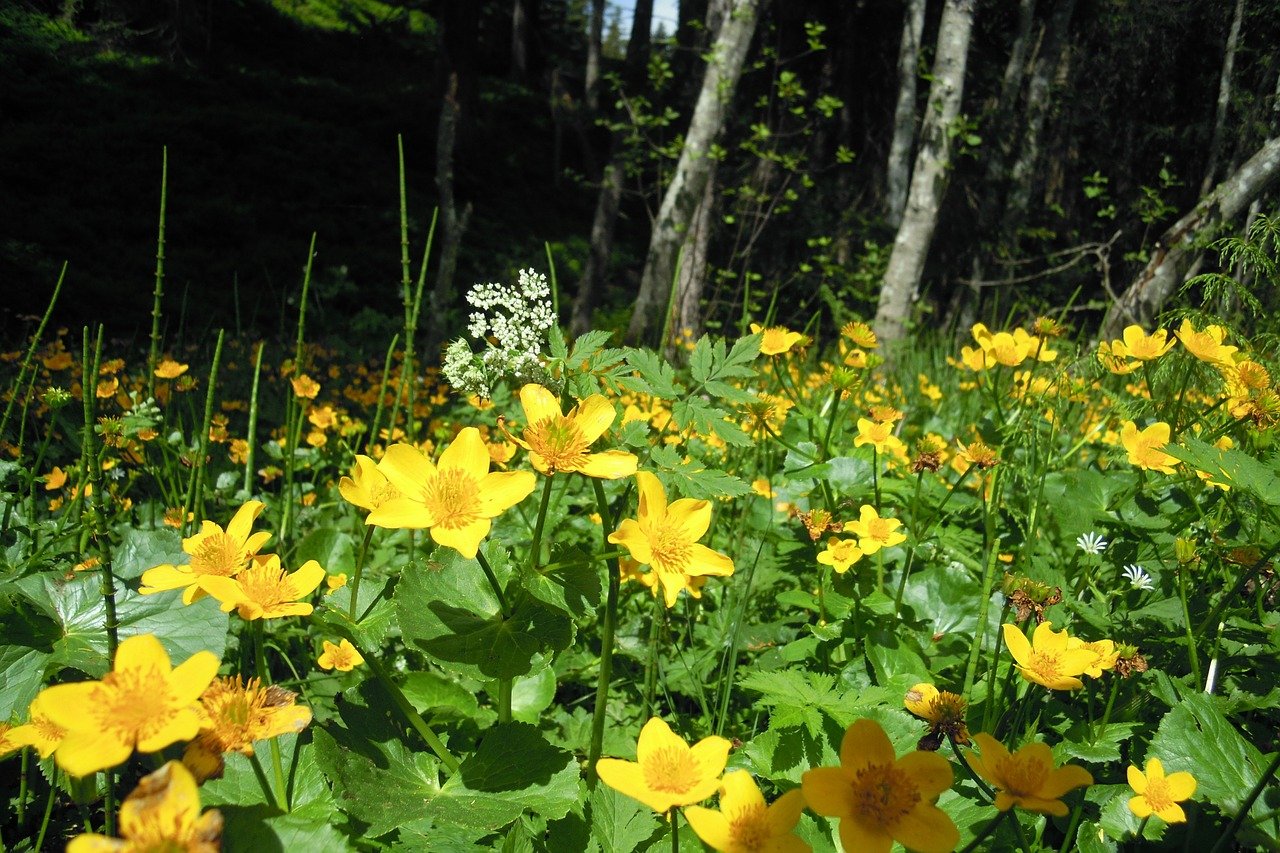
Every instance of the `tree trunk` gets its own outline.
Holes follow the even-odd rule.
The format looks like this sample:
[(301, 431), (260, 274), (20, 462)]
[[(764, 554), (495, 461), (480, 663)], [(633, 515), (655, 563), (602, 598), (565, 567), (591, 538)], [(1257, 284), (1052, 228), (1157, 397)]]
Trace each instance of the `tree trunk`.
[(1040, 142), (1046, 118), (1050, 109), (1052, 84), (1056, 72), (1069, 45), (1070, 20), (1074, 10), (1075, 0), (1056, 0), (1028, 87), (1026, 105), (1026, 122), (1018, 157), (1011, 170), (1011, 184), (1002, 222), (1002, 233), (1007, 238), (1013, 236), (1026, 217), (1035, 180), (1035, 169), (1040, 153)]
[(443, 98), (438, 126), (436, 160), (436, 181), (439, 200), (440, 252), (436, 276), (429, 299), (428, 324), (428, 351), (435, 351), (447, 338), (446, 315), (455, 300), (453, 283), (461, 239), (471, 212), (470, 203), (460, 216), (456, 207), (453, 178), (453, 160), (460, 109), (457, 96), (458, 86), (457, 73), (449, 77), (449, 86)]
[(918, 62), (925, 18), (926, 0), (907, 0), (898, 59), (899, 88), (894, 117), (894, 132), (890, 147), (886, 171), (886, 220), (890, 227), (897, 228), (901, 223), (909, 186), (911, 162), (915, 139)]
[(604, 169), (590, 236), (589, 252), (581, 274), (572, 308), (570, 331), (576, 337), (590, 330), (595, 299), (601, 283), (607, 270), (612, 250), (614, 231), (621, 196), (624, 165), (621, 144), (616, 142), (614, 156)]
[(1174, 290), (1182, 284), (1186, 270), (1194, 256), (1196, 238), (1213, 225), (1233, 219), (1280, 177), (1280, 135), (1270, 139), (1245, 163), (1162, 235), (1148, 264), (1109, 310), (1103, 322), (1100, 334), (1105, 340), (1119, 337), (1124, 327), (1131, 323), (1149, 326)]
[(584, 92), (584, 99), (588, 109), (594, 112), (599, 109), (599, 81), (604, 19), (605, 0), (592, 0), (588, 39), (588, 51), (585, 71)]
[(1244, 0), (1237, 0), (1232, 21), (1227, 40), (1219, 84), (1219, 90), (1206, 170), (1200, 189), (1200, 194), (1204, 195), (1210, 190), (1215, 180), (1221, 153), (1223, 133), (1231, 98), (1232, 80), (1235, 57), (1238, 45), (1244, 9)]
[(638, 294), (626, 338), (629, 343), (637, 344), (661, 326), (673, 278), (676, 257), (706, 186), (714, 161), (707, 156), (712, 143), (722, 130), (756, 25), (758, 0), (723, 0), (730, 11), (724, 17), (707, 64), (702, 85), (673, 177), (666, 190), (655, 221)]
[(949, 131), (954, 125), (961, 105), (966, 64), (976, 0), (946, 0), (939, 30), (929, 96), (920, 135), (920, 145), (913, 171), (906, 207), (882, 285), (875, 323), (877, 335), (889, 345), (903, 337), (931, 242), (946, 184), (951, 143)]
[(715, 164), (706, 182), (703, 196), (696, 209), (681, 252), (674, 309), (675, 313), (673, 332), (677, 337), (686, 331), (695, 338), (701, 333), (701, 302), (705, 288), (708, 269), (708, 250), (717, 193)]

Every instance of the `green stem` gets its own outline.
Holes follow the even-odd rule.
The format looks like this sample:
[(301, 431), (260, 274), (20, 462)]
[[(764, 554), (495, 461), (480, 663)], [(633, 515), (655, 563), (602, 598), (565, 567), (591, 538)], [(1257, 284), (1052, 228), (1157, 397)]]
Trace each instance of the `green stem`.
[(56, 793), (58, 789), (58, 771), (55, 764), (53, 772), (53, 777), (50, 781), (50, 787), (40, 828), (36, 840), (34, 849), (40, 852), (43, 848), (43, 844), (49, 825)]
[[(250, 763), (267, 800), (274, 803), (282, 812), (289, 812), (282, 787), (277, 790), (273, 789), (255, 751), (249, 754)], [(277, 771), (276, 780), (277, 787), (282, 785), (282, 775)], [(276, 740), (272, 739), (273, 745)]]
[[(0, 437), (4, 436), (15, 405), (20, 397), (24, 400), (24, 405), (30, 395), (19, 395), (20, 390), (46, 327), (54, 310), (67, 271), (68, 263), (64, 262), (48, 305), (28, 347), (13, 386), (13, 393), (6, 405), (3, 417), (0, 420)], [(33, 370), (33, 380), (36, 372)]]
[(1186, 588), (1186, 568), (1180, 565), (1177, 570), (1178, 591), (1183, 614), (1190, 670), (1192, 674), (1194, 683), (1200, 683), (1202, 679), (1198, 656), (1192, 627)]
[(262, 360), (266, 342), (260, 342), (255, 359), (254, 371), (251, 389), (250, 405), (246, 439), (247, 445), (245, 467), (243, 478), (243, 488), (247, 495), (252, 495), (252, 490), (256, 451), (256, 433), (259, 409), (259, 394)]
[(992, 583), (998, 548), (995, 543), (991, 543), (985, 565), (978, 604), (978, 618), (975, 630), (975, 636), (971, 648), (961, 695), (968, 696), (973, 685), (977, 668), (977, 664), (984, 638), (991, 595)]
[[(620, 589), (620, 567), (616, 557), (606, 563), (607, 583), (606, 601), (601, 630), (601, 647), (599, 673), (592, 724), (587, 770), (589, 787), (594, 788), (597, 780), (595, 767), (602, 751), (603, 736), (606, 719), (615, 637), (615, 627)], [(602, 482), (597, 478), (590, 478), (594, 489), (598, 512), (601, 517), (602, 537), (607, 551), (609, 530), (614, 524)]]
[(1150, 814), (1148, 816), (1142, 819), (1136, 832), (1136, 838), (1141, 839), (1145, 830), (1145, 828), (1148, 823), (1150, 819)]
[[(1012, 821), (1019, 841), (1020, 849), (1026, 853), (1031, 853), (1032, 849), (1019, 820), (1015, 814)], [(1012, 808), (1009, 810), (1012, 812)]]
[(553, 484), (553, 475), (544, 477), (544, 486), (534, 530), (530, 556), (530, 570), (536, 570), (540, 560), (541, 542)]
[(17, 822), (20, 829), (25, 824), (26, 816), (26, 803), (29, 791), (28, 786), (29, 761), (31, 750), (23, 748), (21, 752), (20, 775), (20, 782), (17, 806)]
[(477, 550), (476, 558), (489, 583), (498, 601), (503, 620), (510, 618), (511, 614), (503, 589), (482, 551)]
[(160, 327), (164, 278), (166, 213), (167, 209), (167, 145), (162, 150), (162, 176), (155, 275), (153, 298), (152, 321), (147, 369), (147, 398), (154, 398), (155, 382), (155, 370), (159, 359), (160, 345)]
[(114, 788), (115, 775), (113, 770), (109, 769), (104, 771), (105, 790), (104, 795), (104, 834), (110, 837), (115, 835), (116, 819), (116, 800)]
[(512, 704), (513, 678), (504, 677), (497, 680), (498, 696), (498, 706), (497, 711), (499, 723), (510, 723), (512, 718)]
[(362, 542), (354, 572), (351, 587), (351, 595), (349, 613), (353, 622), (357, 620), (358, 594), (367, 554), (375, 528), (371, 525), (366, 525), (366, 530)]
[(672, 853), (679, 853), (679, 844), (678, 821), (679, 816), (677, 807), (673, 806), (668, 813), (671, 825)]
[(1110, 693), (1102, 717), (1098, 722), (1093, 731), (1091, 742), (1096, 743), (1097, 737), (1104, 731), (1108, 724), (1118, 694), (1121, 678), (1112, 672), (1112, 683)]
[(999, 812), (975, 837), (972, 841), (961, 850), (960, 853), (972, 853), (977, 850), (980, 843), (993, 834), (1000, 824), (1010, 816), (1013, 810), (1008, 810), (1003, 812)]
[(644, 701), (642, 718), (648, 718), (653, 715), (657, 676), (657, 649), (659, 634), (659, 623), (661, 602), (655, 597), (653, 613), (650, 624), (650, 631), (648, 641), (648, 656), (646, 661), (645, 676)]
[(1218, 853), (1225, 848), (1234, 836), (1255, 802), (1261, 795), (1276, 772), (1280, 767), (1280, 752), (1277, 753), (1241, 805), (1225, 831), (1212, 848), (1209, 853)]
[(966, 758), (961, 752), (953, 734), (948, 733), (947, 737), (957, 761), (961, 768), (990, 801), (994, 801), (995, 797), (994, 792), (981, 777), (977, 775)]
[(379, 440), (379, 430), (382, 416), (385, 406), (385, 397), (389, 380), (391, 365), (400, 335), (393, 335), (392, 340), (385, 357), (383, 370), (377, 398), (377, 405), (368, 436), (365, 442), (365, 451), (369, 452), (373, 444)]

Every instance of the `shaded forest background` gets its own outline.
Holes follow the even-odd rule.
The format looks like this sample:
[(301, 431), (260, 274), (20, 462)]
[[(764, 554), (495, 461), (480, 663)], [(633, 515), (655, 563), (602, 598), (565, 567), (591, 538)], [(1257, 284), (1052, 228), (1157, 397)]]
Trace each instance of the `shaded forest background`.
[[(677, 161), (718, 25), (723, 0), (681, 0), (676, 31), (626, 38), (632, 9), (585, 0), (64, 0), (8, 4), (0, 14), (0, 274), (7, 294), (0, 319), (11, 338), (43, 309), (64, 260), (69, 264), (59, 323), (105, 322), (113, 337), (142, 336), (150, 325), (163, 148), (168, 147), (165, 321), (195, 336), (209, 327), (268, 334), (290, 326), (311, 234), (317, 234), (309, 330), (380, 350), (400, 324), (401, 274), (396, 135), (403, 139), (411, 248), (415, 276), (435, 207), (444, 203), (426, 282), (434, 295), (430, 346), (463, 328), (460, 294), (471, 282), (512, 280), (517, 267), (556, 265), (562, 319), (623, 331), (632, 315), (656, 215)], [(727, 91), (727, 121), (717, 140), (714, 174), (684, 250), (681, 275), (695, 277), (693, 306), (675, 306), (677, 324), (731, 330), (765, 316), (818, 335), (875, 315), (897, 228), (890, 183), (904, 25), (918, 5), (923, 11), (911, 115), (914, 128), (925, 115), (943, 5), (971, 7), (973, 27), (959, 117), (947, 126), (946, 187), (913, 310), (919, 323), (945, 328), (1065, 307), (1070, 325), (1096, 329), (1111, 300), (1151, 261), (1162, 233), (1277, 133), (1280, 7), (1265, 0), (814, 0), (761, 2), (741, 80)], [(616, 232), (587, 305), (573, 306), (592, 252), (599, 188), (611, 163), (621, 174)], [(455, 270), (438, 265), (450, 231), (458, 240)], [(1242, 218), (1199, 235), (1200, 245), (1244, 227)], [(599, 72), (591, 71), (593, 11), (600, 23)], [(1259, 189), (1251, 213), (1271, 211), (1274, 197)]]

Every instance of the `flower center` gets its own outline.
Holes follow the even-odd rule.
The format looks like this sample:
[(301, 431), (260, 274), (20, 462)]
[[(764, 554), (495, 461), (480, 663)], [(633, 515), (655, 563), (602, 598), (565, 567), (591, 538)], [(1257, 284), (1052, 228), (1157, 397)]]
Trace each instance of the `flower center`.
[(764, 850), (772, 835), (769, 829), (766, 806), (754, 804), (734, 811), (728, 816), (730, 837), (736, 848), (748, 851), (759, 851)]
[(263, 564), (252, 568), (241, 574), (239, 581), (242, 591), (249, 600), (268, 610), (273, 606), (292, 601), (294, 597), (283, 568), (267, 564)]
[(224, 532), (220, 531), (203, 538), (191, 557), (190, 564), (193, 573), (221, 576), (233, 576), (243, 567), (246, 557), (243, 545)]
[(1039, 761), (1018, 761), (1013, 756), (998, 762), (995, 775), (1002, 781), (1004, 790), (1015, 796), (1032, 796), (1041, 790), (1050, 768)]
[(1027, 668), (1046, 679), (1055, 679), (1064, 673), (1060, 658), (1057, 652), (1039, 650), (1032, 653), (1029, 659)]
[(858, 772), (853, 782), (851, 794), (853, 814), (880, 828), (891, 827), (908, 814), (920, 801), (921, 797), (917, 786), (905, 773), (892, 765), (870, 765)]
[(152, 666), (111, 672), (105, 675), (93, 694), (95, 710), (102, 729), (117, 732), (120, 740), (132, 744), (150, 737), (170, 722), (173, 712), (168, 682), (164, 675)]
[(697, 764), (688, 749), (679, 749), (675, 747), (667, 747), (658, 750), (647, 757), (642, 767), (645, 782), (652, 790), (670, 793), (686, 793), (698, 783), (701, 775)]
[(1166, 778), (1153, 779), (1149, 777), (1147, 788), (1143, 795), (1154, 812), (1159, 812), (1174, 804), (1174, 800), (1171, 794), (1170, 787)]
[(422, 496), (427, 509), (436, 520), (437, 525), (447, 529), (454, 529), (468, 526), (479, 518), (480, 503), (478, 498), (479, 486), (475, 478), (465, 471), (457, 468), (440, 469), (436, 476), (427, 483), (423, 490)]
[(868, 538), (884, 543), (890, 535), (891, 531), (888, 523), (888, 519), (877, 518), (869, 521), (867, 526), (868, 532)]
[(571, 420), (563, 416), (550, 416), (525, 429), (524, 437), (532, 450), (543, 456), (550, 471), (577, 471), (585, 462), (587, 443), (579, 427)]
[(649, 531), (649, 541), (652, 558), (652, 567), (661, 572), (667, 571), (683, 574), (690, 557), (692, 543), (683, 534), (682, 530), (667, 523), (664, 519), (656, 528)]

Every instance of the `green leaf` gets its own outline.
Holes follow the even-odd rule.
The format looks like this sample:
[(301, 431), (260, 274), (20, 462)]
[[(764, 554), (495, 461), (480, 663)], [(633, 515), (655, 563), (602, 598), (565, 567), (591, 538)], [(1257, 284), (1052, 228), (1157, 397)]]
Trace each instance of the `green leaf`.
[(555, 698), (557, 683), (554, 671), (549, 667), (544, 667), (530, 675), (520, 677), (514, 680), (512, 688), (512, 716), (517, 721), (537, 724), (543, 711), (551, 705)]
[(355, 563), (355, 543), (349, 534), (331, 527), (322, 527), (307, 535), (299, 545), (293, 559), (293, 565), (300, 565), (310, 560), (314, 560), (330, 574), (349, 573), (354, 571)]
[[(1162, 720), (1146, 756), (1162, 757), (1167, 774), (1183, 770), (1192, 772), (1198, 783), (1196, 796), (1214, 804), (1226, 815), (1234, 816), (1262, 774), (1268, 763), (1258, 748), (1244, 738), (1216, 707), (1212, 698), (1199, 693), (1187, 693)], [(1254, 804), (1252, 812), (1260, 817), (1272, 808), (1260, 798)]]
[[(108, 671), (106, 622), (106, 609), (101, 592), (101, 578), (93, 573), (79, 575), (66, 582), (46, 575), (35, 575), (20, 579), (16, 584), (31, 601), (57, 623), (61, 636), (53, 643), (53, 664), (77, 669), (97, 679)], [(221, 659), (225, 648), (229, 615), (220, 610), (216, 601), (207, 597), (188, 606), (182, 605), (179, 591), (144, 596), (118, 585), (116, 595), (116, 609), (119, 640), (142, 634), (153, 634), (161, 641), (175, 666), (202, 650), (209, 650)]]
[(219, 807), (224, 819), (222, 849), (225, 853), (260, 853), (264, 851), (304, 850), (308, 853), (342, 853), (355, 849), (350, 843), (332, 824), (333, 810), (331, 805), (319, 804), (295, 810), (288, 814), (279, 814), (269, 806), (248, 806), (230, 804)]
[(479, 704), (474, 693), (456, 682), (432, 672), (411, 672), (406, 674), (401, 685), (402, 692), (418, 712), (437, 717), (448, 716), (463, 719), (477, 718), (480, 714)]
[(112, 568), (117, 580), (132, 580), (138, 578), (149, 569), (162, 564), (180, 565), (188, 562), (189, 557), (182, 549), (182, 540), (177, 531), (171, 529), (145, 530), (126, 528), (121, 533), (121, 543), (114, 549)]
[(1270, 506), (1280, 506), (1280, 478), (1277, 474), (1276, 456), (1269, 465), (1239, 449), (1221, 449), (1194, 438), (1184, 437), (1179, 440), (1182, 446), (1170, 445), (1164, 448), (1165, 452), (1201, 471), (1210, 474), (1213, 481), (1249, 492)]
[(1117, 722), (1109, 724), (1095, 736), (1091, 738), (1089, 726), (1082, 724), (1075, 725), (1065, 734), (1063, 740), (1056, 745), (1054, 751), (1055, 756), (1060, 761), (1070, 758), (1080, 759), (1092, 763), (1100, 764), (1121, 759), (1121, 746), (1132, 738), (1134, 731), (1141, 724), (1134, 722)]
[(553, 324), (548, 333), (548, 352), (553, 359), (566, 360), (568, 353), (566, 341), (563, 333), (558, 324)]
[[(271, 800), (264, 792), (248, 757), (234, 751), (224, 755), (225, 769), (222, 778), (209, 780), (201, 786), (201, 802), (207, 806), (262, 804), (274, 808), (276, 790), (270, 741), (260, 741), (254, 744), (255, 753), (260, 763), (266, 770), (267, 779), (272, 792)], [(334, 798), (315, 759), (313, 744), (309, 740), (299, 745), (299, 736), (295, 734), (279, 736), (278, 742), (290, 805), (295, 809), (314, 804), (332, 810)]]
[[(601, 598), (600, 573), (603, 563), (584, 562), (543, 571), (523, 566), (520, 577), (520, 582), (525, 591), (538, 600), (579, 618), (593, 612), (599, 605)], [(589, 557), (586, 553), (577, 548), (556, 550), (553, 561), (567, 561)]]
[(496, 829), (514, 820), (527, 809), (546, 819), (557, 819), (565, 816), (580, 797), (578, 763), (573, 755), (550, 744), (531, 724), (515, 722), (498, 725), (488, 731), (476, 750), (424, 806), (427, 817), (463, 826)]
[(684, 390), (677, 380), (675, 371), (671, 364), (651, 351), (639, 349), (627, 349), (625, 353), (625, 359), (628, 365), (639, 373), (639, 377), (625, 377), (622, 383), (627, 388), (671, 400), (681, 397)]
[(735, 497), (749, 492), (750, 488), (743, 480), (719, 470), (704, 468), (690, 459), (683, 459), (673, 447), (663, 445), (652, 448), (650, 460), (661, 469), (657, 473), (668, 493), (669, 498), (674, 499), (673, 490), (683, 496), (698, 499), (714, 499), (722, 497)]
[(26, 720), (28, 706), (43, 686), (46, 667), (51, 655), (36, 649), (23, 646), (0, 646), (0, 723), (13, 719)]
[[(353, 621), (350, 617), (348, 608), (350, 595), (347, 587), (326, 598), (324, 603), (316, 608), (310, 618), (312, 623), (326, 629), (329, 633), (341, 636), (350, 633), (361, 649), (370, 650), (379, 648), (395, 626), (395, 608), (391, 601), (384, 599), (380, 601), (359, 621)], [(374, 593), (370, 592), (370, 601)], [(362, 594), (361, 599), (367, 598)]]
[(604, 785), (599, 785), (590, 797), (589, 806), (591, 837), (599, 846), (601, 853), (623, 853), (643, 849), (667, 831), (652, 810)]
[[(451, 548), (438, 548), (429, 560), (406, 567), (393, 598), (404, 642), (429, 656), (447, 670), (479, 679), (510, 678), (530, 672), (536, 654), (567, 648), (573, 639), (573, 624), (568, 614), (525, 594), (514, 595), (510, 617), (503, 616), (496, 596), (476, 561), (465, 559)], [(487, 543), (484, 550), (500, 583), (506, 583), (513, 570), (503, 548), (493, 543)]]

